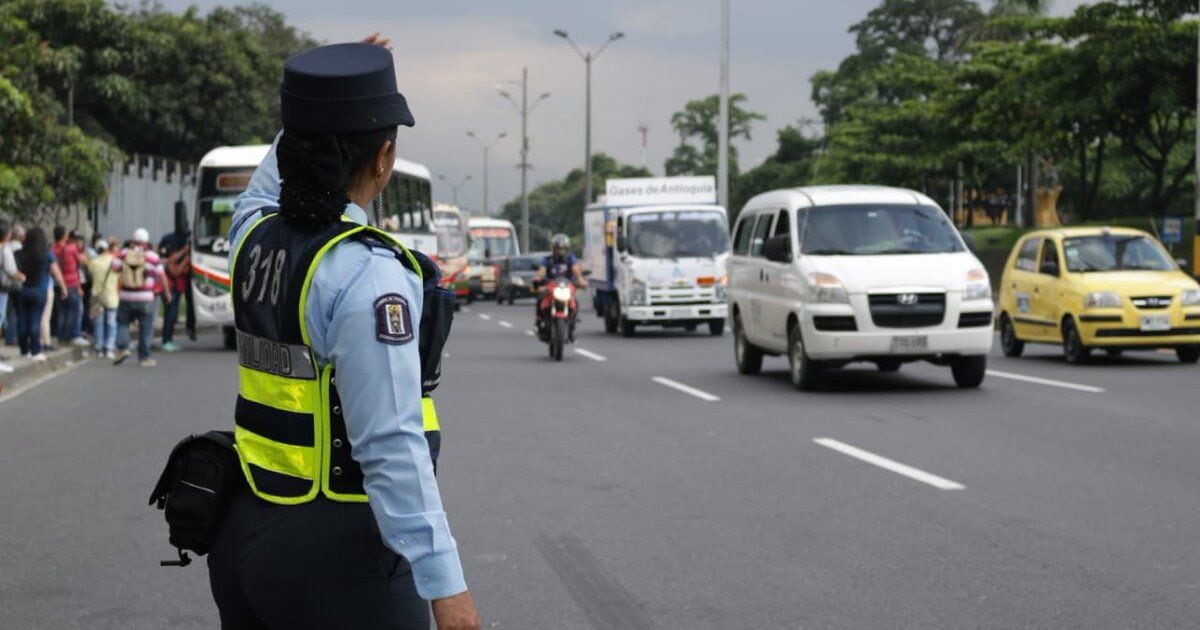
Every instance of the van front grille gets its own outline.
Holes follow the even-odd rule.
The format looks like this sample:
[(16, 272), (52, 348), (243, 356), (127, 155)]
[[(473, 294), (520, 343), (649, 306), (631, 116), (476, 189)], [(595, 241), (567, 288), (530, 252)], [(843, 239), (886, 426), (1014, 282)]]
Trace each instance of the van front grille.
[(883, 328), (910, 328), (936, 326), (943, 322), (945, 314), (945, 293), (889, 293), (887, 294), (872, 294), (868, 296), (870, 311), (874, 325)]

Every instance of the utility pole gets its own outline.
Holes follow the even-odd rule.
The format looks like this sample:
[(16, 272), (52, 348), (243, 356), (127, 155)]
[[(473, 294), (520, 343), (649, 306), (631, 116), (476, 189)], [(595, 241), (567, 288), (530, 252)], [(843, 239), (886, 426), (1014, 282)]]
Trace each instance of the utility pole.
[[(1200, 276), (1200, 82), (1197, 87), (1196, 103), (1197, 107), (1196, 144), (1197, 157), (1194, 176), (1194, 202), (1196, 223), (1194, 225), (1193, 272), (1194, 276)], [(1200, 61), (1200, 31), (1198, 31), (1197, 54)], [(1197, 77), (1200, 81), (1200, 64), (1197, 68)]]
[(638, 128), (640, 135), (640, 152), (639, 150), (640, 165), (643, 169), (647, 167), (648, 139), (648, 134), (649, 128), (647, 122), (640, 122)]
[(729, 86), (729, 39), (730, 17), (730, 0), (722, 0), (720, 75), (718, 148), (718, 183), (719, 205), (728, 208), (729, 198), (729, 129), (730, 121)]
[[(452, 203), (456, 208), (458, 205), (458, 189), (464, 184), (472, 179), (472, 175), (469, 174), (462, 178), (457, 184), (453, 183), (442, 174), (438, 174), (437, 178), (452, 188)], [(486, 206), (484, 210), (486, 212)]]
[(556, 29), (553, 34), (567, 40), (585, 63), (585, 182), (585, 206), (593, 201), (592, 161), (591, 140), (591, 78), (592, 62), (613, 42), (624, 37), (624, 32), (615, 32), (611, 34), (606, 42), (595, 52), (583, 52), (564, 29)]
[(483, 151), (483, 210), (484, 214), (490, 214), (489, 197), (489, 156), (490, 148), (507, 136), (506, 132), (499, 133), (490, 143), (486, 143), (477, 136), (474, 131), (469, 130), (465, 134), (474, 140), (482, 147)]
[(520, 105), (518, 105), (512, 95), (498, 87), (497, 90), (500, 95), (511, 103), (521, 117), (521, 146), (520, 153), (521, 161), (518, 166), (521, 170), (521, 196), (522, 200), (521, 221), (521, 246), (527, 251), (529, 247), (529, 215), (527, 181), (527, 175), (530, 165), (528, 160), (529, 142), (527, 126), (528, 116), (541, 102), (550, 97), (550, 92), (544, 92), (530, 107), (528, 103), (528, 74), (527, 67), (522, 68), (522, 79), (520, 83), (522, 92)]

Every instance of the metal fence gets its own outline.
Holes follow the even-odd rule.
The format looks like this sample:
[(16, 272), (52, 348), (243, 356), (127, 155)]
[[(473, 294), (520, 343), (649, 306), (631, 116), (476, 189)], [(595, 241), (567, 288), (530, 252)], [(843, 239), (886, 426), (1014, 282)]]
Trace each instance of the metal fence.
[(177, 201), (183, 201), (188, 206), (187, 219), (189, 227), (196, 192), (195, 165), (152, 156), (134, 155), (129, 162), (115, 164), (108, 176), (108, 194), (106, 199), (92, 208), (92, 223), (102, 235), (128, 238), (138, 226), (145, 228), (150, 232), (152, 242), (175, 230), (175, 206)]

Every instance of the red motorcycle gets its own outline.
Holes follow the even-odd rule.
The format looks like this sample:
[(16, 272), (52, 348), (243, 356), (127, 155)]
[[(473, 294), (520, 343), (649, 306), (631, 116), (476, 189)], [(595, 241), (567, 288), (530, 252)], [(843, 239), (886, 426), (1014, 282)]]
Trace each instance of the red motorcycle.
[(537, 326), (540, 339), (548, 344), (550, 356), (557, 361), (562, 361), (564, 344), (573, 342), (576, 318), (578, 313), (578, 304), (576, 300), (576, 285), (570, 280), (563, 278), (557, 278), (546, 283), (545, 290), (539, 300)]

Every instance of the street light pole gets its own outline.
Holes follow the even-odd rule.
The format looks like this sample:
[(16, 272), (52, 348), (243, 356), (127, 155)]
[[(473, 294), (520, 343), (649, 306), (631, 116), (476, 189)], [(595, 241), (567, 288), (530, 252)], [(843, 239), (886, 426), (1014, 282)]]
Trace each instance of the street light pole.
[(456, 208), (458, 205), (458, 189), (464, 184), (472, 179), (472, 175), (468, 174), (460, 180), (458, 184), (453, 183), (442, 174), (438, 174), (437, 178), (452, 188), (452, 203)]
[(564, 39), (569, 43), (585, 63), (585, 169), (585, 206), (593, 201), (592, 155), (591, 144), (591, 88), (592, 62), (613, 42), (624, 37), (624, 32), (613, 32), (604, 44), (594, 52), (585, 52), (573, 41), (565, 30), (559, 29), (554, 31), (555, 35)]
[(489, 195), (489, 156), (490, 148), (507, 136), (507, 132), (500, 132), (491, 142), (486, 143), (477, 136), (474, 131), (468, 130), (466, 135), (476, 141), (483, 148), (483, 210), (485, 214), (490, 214)]
[(521, 196), (522, 200), (521, 221), (521, 245), (527, 251), (529, 247), (529, 215), (527, 181), (527, 175), (530, 165), (528, 161), (529, 141), (527, 126), (528, 116), (541, 102), (550, 97), (550, 92), (545, 92), (530, 106), (528, 102), (528, 76), (527, 67), (523, 67), (521, 85), (522, 92), (520, 105), (518, 105), (512, 95), (498, 87), (497, 90), (500, 95), (511, 103), (521, 117), (521, 147), (520, 151), (521, 161), (518, 166), (521, 170)]
[(720, 206), (728, 208), (729, 198), (729, 131), (730, 119), (729, 96), (729, 37), (730, 15), (730, 0), (722, 0), (721, 47), (720, 62), (719, 119), (718, 142), (718, 198)]

